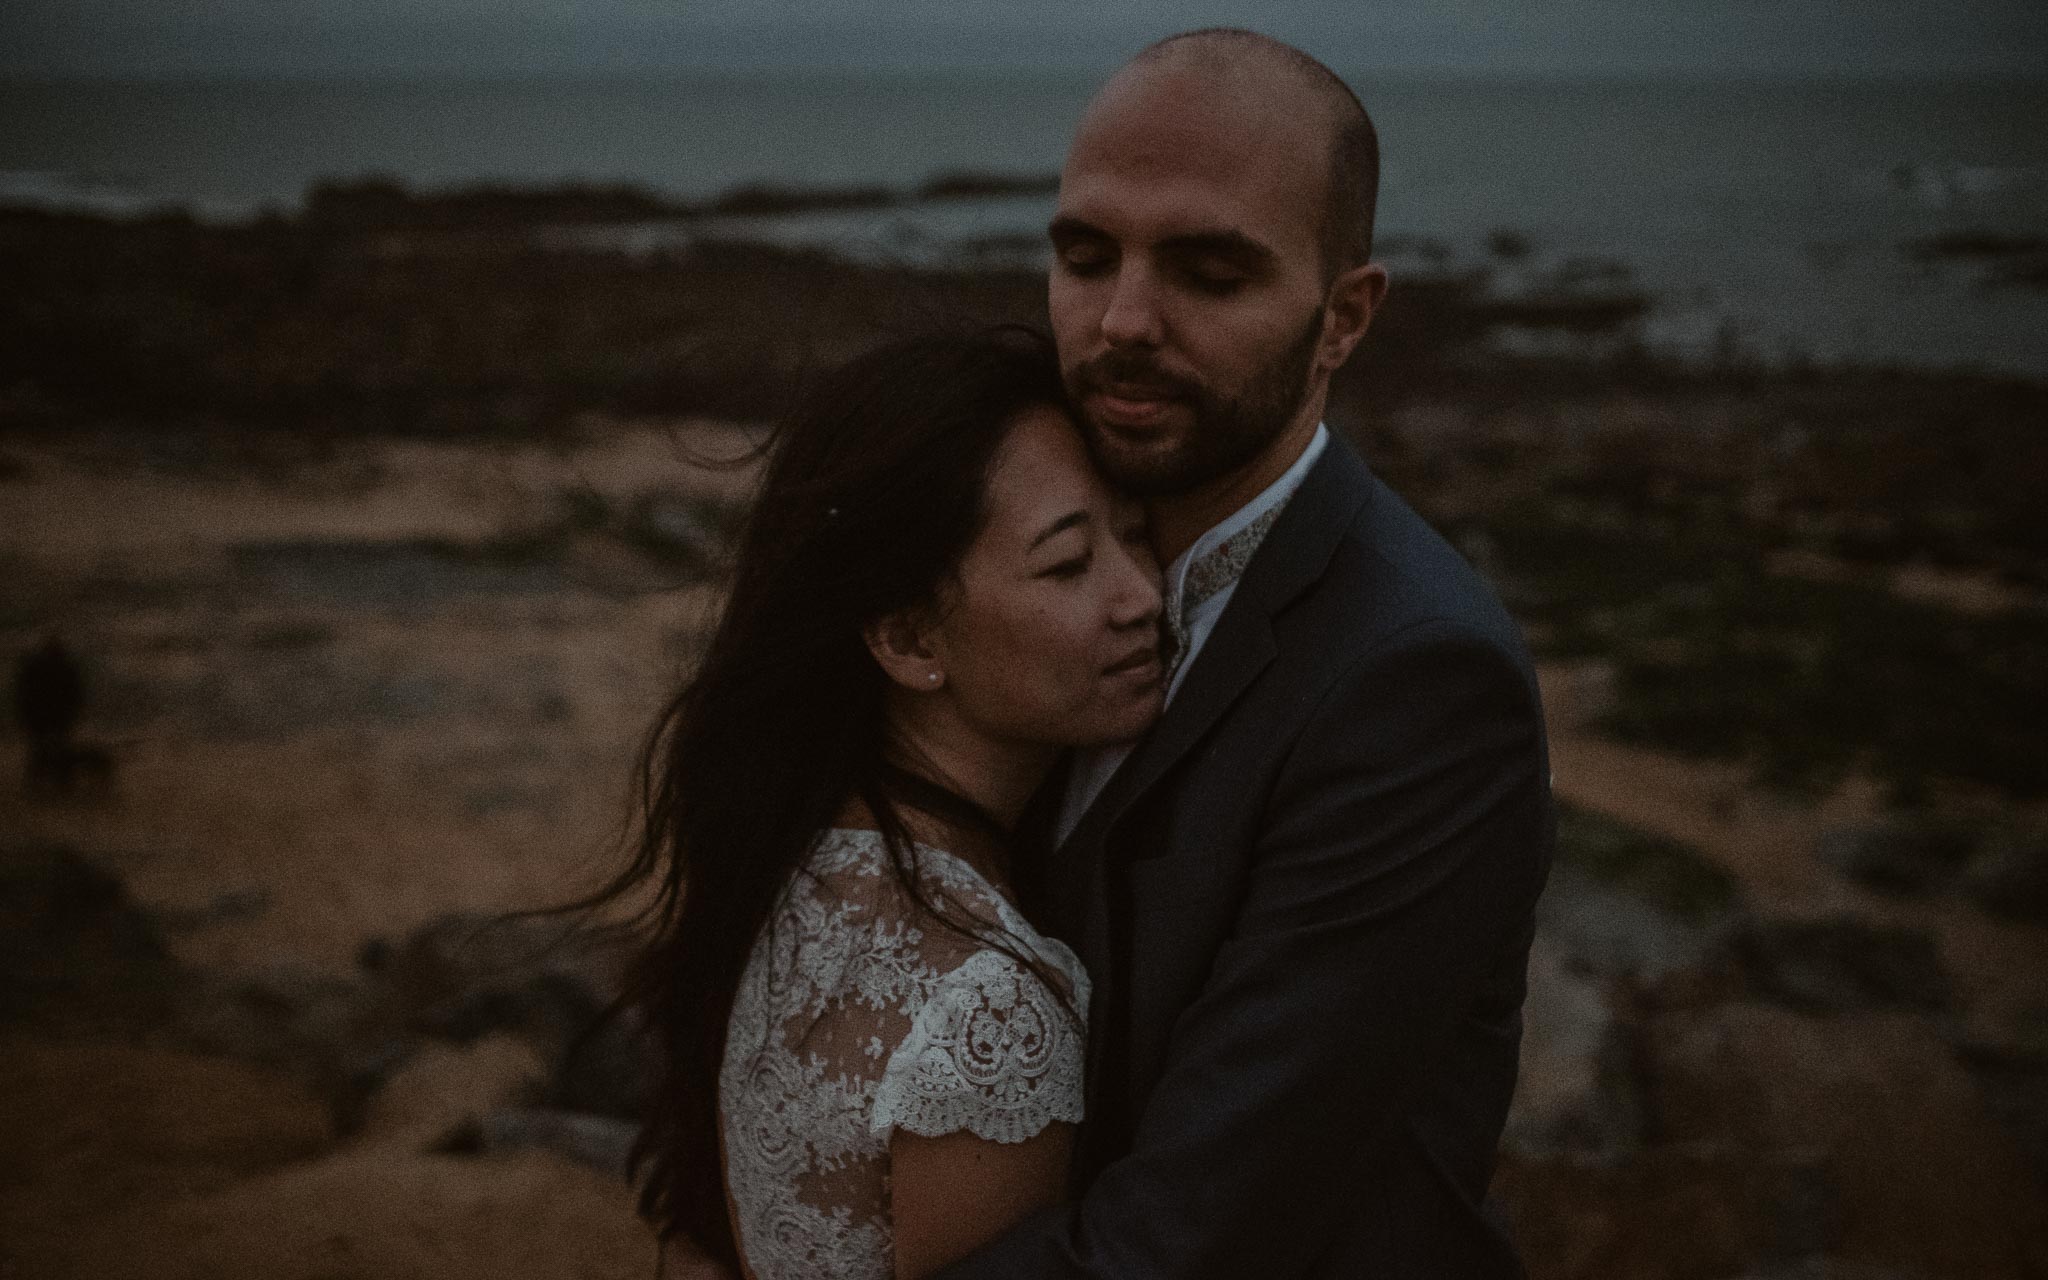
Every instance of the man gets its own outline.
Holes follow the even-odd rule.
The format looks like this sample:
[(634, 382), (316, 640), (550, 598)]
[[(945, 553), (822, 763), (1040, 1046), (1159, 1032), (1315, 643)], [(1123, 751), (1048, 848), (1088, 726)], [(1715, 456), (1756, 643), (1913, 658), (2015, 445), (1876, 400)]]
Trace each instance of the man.
[(1537, 689), (1513, 624), (1474, 573), (1320, 423), (1331, 377), (1366, 331), (1387, 284), (1369, 252), (1378, 154), (1369, 118), (1340, 80), (1304, 53), (1249, 32), (1212, 29), (1162, 41), (1112, 77), (1080, 123), (1060, 184), (1049, 307), (1062, 365), (1101, 465), (1147, 500), (1168, 587), (1170, 682), (1166, 715), (1133, 749), (1077, 760), (1031, 897), (1093, 974), (1088, 1110), (1075, 1163), (1076, 1200), (1038, 1216), (942, 1274), (951, 1277), (1515, 1276), (1521, 1267), (1484, 1198), (1514, 1081), (1531, 914), (1548, 867), (1552, 819)]

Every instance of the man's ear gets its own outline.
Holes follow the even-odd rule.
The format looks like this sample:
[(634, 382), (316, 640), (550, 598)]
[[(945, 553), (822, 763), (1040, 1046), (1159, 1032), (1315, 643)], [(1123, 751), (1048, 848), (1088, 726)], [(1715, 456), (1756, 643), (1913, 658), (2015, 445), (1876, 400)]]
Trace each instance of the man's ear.
[(944, 672), (915, 611), (901, 611), (884, 617), (864, 627), (863, 638), (870, 653), (889, 679), (908, 690), (934, 691), (944, 685)]
[(1333, 371), (1342, 365), (1365, 334), (1387, 290), (1388, 276), (1384, 266), (1369, 262), (1344, 270), (1333, 280), (1326, 297), (1324, 326), (1318, 352), (1319, 363)]

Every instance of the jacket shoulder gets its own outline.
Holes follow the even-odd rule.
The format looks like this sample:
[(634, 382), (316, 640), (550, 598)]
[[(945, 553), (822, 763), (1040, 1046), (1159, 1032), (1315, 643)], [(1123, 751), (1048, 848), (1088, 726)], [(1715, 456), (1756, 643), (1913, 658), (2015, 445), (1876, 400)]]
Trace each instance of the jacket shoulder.
[(1525, 672), (1531, 669), (1522, 632), (1491, 586), (1453, 546), (1382, 480), (1366, 471), (1359, 480), (1365, 487), (1364, 498), (1341, 536), (1315, 594), (1322, 608), (1336, 611), (1348, 647), (1373, 648), (1399, 633), (1422, 627), (1453, 632), (1497, 650)]

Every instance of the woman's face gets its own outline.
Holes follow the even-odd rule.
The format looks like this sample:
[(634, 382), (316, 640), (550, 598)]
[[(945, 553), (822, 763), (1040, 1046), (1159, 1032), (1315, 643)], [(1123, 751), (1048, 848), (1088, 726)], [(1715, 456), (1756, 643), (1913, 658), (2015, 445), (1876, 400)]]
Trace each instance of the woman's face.
[(997, 740), (1072, 746), (1120, 741), (1137, 736), (1157, 717), (1164, 702), (1160, 656), (1161, 574), (1151, 552), (1141, 507), (1110, 489), (1093, 466), (1072, 420), (1058, 408), (1041, 405), (1018, 416), (996, 457), (985, 494), (986, 524), (961, 560), (955, 585), (942, 594), (941, 612), (925, 637), (944, 673), (945, 687), (966, 723)]

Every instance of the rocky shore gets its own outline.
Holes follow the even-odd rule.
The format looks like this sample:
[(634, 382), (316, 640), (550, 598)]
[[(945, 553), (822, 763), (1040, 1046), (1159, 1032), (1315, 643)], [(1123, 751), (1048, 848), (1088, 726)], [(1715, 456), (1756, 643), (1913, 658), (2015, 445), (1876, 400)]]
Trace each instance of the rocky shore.
[[(653, 1252), (618, 1170), (645, 1074), (631, 1021), (603, 1023), (618, 942), (547, 917), (499, 918), (587, 887), (615, 849), (637, 739), (701, 642), (763, 418), (806, 371), (908, 321), (1037, 317), (1043, 282), (1025, 267), (884, 267), (728, 240), (636, 252), (554, 232), (648, 216), (629, 191), (435, 200), (360, 187), (330, 191), (299, 216), (235, 226), (0, 211), (0, 653), (60, 636), (85, 676), (78, 745), (106, 768), (21, 790), (30, 746), (11, 722), (0, 741), (0, 1276), (354, 1277), (651, 1275)], [(2048, 387), (1972, 374), (1760, 365), (1739, 351), (1682, 366), (1644, 352), (1630, 327), (1645, 306), (1623, 283), (1504, 295), (1485, 273), (1450, 269), (1403, 279), (1332, 411), (1378, 469), (1495, 580), (1541, 659), (1564, 824), (1531, 972), (1523, 1077), (1497, 1182), (1536, 1276), (1549, 1278), (2022, 1277), (2048, 1275), (2048, 532)]]

